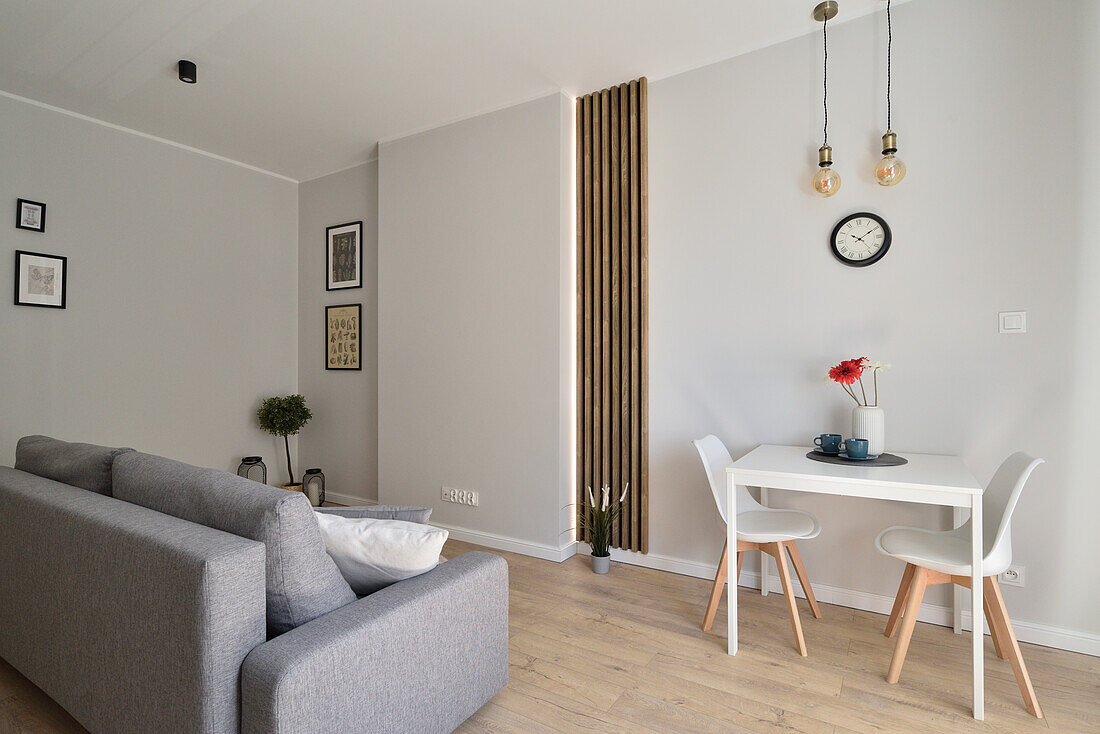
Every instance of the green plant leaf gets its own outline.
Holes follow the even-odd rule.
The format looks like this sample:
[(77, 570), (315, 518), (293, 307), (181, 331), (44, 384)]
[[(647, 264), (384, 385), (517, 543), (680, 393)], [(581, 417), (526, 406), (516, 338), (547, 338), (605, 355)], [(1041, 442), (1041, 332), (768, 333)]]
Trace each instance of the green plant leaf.
[(312, 418), (312, 413), (306, 405), (304, 396), (296, 394), (279, 397), (271, 397), (264, 399), (257, 413), (259, 424), (262, 429), (276, 436), (284, 437), (297, 434)]

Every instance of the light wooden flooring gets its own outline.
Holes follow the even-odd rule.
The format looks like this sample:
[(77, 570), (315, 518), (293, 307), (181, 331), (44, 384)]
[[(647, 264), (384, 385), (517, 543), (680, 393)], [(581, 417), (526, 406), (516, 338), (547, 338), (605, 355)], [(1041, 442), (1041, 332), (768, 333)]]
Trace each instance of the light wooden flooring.
[[(894, 642), (882, 636), (885, 616), (822, 604), (823, 620), (812, 619), (804, 600), (799, 600), (809, 657), (797, 655), (783, 598), (741, 588), (741, 650), (734, 659), (725, 654), (725, 602), (720, 606), (712, 634), (699, 629), (709, 590), (708, 581), (619, 564), (605, 577), (591, 573), (588, 558), (579, 556), (559, 564), (492, 550), (510, 562), (510, 684), (458, 730), (464, 734), (479, 732), (816, 732), (1031, 732), (1100, 732), (1100, 659), (1023, 643), (1022, 650), (1046, 718), (1038, 721), (1025, 711), (1008, 662), (997, 659), (986, 638), (986, 722), (975, 722), (970, 715), (969, 637), (942, 627), (918, 624), (899, 684), (891, 686), (884, 681)], [(85, 731), (43, 693), (0, 660), (0, 732), (68, 733)], [(451, 540), (444, 551), (448, 558), (478, 547)]]

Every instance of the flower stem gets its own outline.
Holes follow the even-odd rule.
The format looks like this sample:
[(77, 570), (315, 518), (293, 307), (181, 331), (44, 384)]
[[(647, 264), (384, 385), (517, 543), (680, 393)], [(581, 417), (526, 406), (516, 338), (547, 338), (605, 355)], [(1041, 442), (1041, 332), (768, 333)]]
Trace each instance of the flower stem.
[(876, 408), (878, 405), (878, 399), (877, 378), (877, 374), (878, 368), (875, 368), (873, 372), (874, 390), (875, 400), (875, 404)]
[(863, 405), (867, 405), (868, 403), (865, 389), (864, 384), (862, 380), (862, 376), (860, 376), (859, 381), (861, 386), (861, 390), (863, 395)]
[(844, 389), (846, 393), (850, 395), (856, 403), (858, 405), (860, 405), (859, 401), (854, 392), (850, 387), (841, 383), (842, 388)]

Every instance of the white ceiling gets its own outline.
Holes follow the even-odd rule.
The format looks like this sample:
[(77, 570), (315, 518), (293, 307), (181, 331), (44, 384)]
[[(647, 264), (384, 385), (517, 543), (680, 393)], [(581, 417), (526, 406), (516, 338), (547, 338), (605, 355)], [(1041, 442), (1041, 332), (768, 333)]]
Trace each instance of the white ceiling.
[[(369, 160), (379, 142), (561, 90), (577, 95), (643, 75), (654, 80), (821, 29), (811, 18), (813, 0), (0, 0), (0, 90), (194, 147), (295, 179), (306, 180)], [(883, 0), (842, 0), (837, 24), (884, 8)], [(198, 63), (198, 85), (185, 85), (176, 80), (175, 61), (186, 57)]]

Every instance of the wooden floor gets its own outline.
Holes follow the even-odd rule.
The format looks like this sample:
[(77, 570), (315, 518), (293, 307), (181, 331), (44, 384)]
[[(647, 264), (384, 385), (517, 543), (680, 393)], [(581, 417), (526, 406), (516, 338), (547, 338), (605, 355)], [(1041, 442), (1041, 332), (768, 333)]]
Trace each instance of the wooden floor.
[[(579, 556), (560, 564), (498, 551), (508, 560), (511, 573), (510, 684), (458, 730), (464, 734), (479, 732), (807, 732), (829, 734), (847, 732), (1100, 732), (1100, 659), (1023, 643), (1022, 650), (1046, 718), (1038, 721), (1025, 711), (1009, 664), (995, 657), (990, 639), (986, 641), (986, 722), (975, 722), (970, 715), (969, 637), (942, 627), (918, 624), (899, 684), (891, 686), (884, 681), (894, 642), (882, 636), (885, 616), (822, 604), (823, 620), (812, 619), (804, 600), (799, 600), (809, 657), (797, 655), (782, 597), (741, 588), (741, 650), (734, 659), (726, 655), (724, 600), (711, 634), (699, 630), (709, 588), (707, 581), (615, 563), (607, 577), (592, 574), (588, 558)], [(84, 732), (58, 705), (0, 660), (0, 732)], [(451, 540), (443, 551), (449, 558), (477, 547)]]

